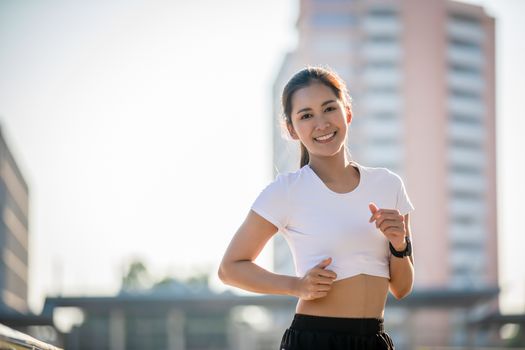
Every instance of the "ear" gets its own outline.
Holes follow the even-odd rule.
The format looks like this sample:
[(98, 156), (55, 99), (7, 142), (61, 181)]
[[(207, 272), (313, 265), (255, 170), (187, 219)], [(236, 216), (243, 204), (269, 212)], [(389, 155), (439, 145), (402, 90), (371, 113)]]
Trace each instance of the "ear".
[(292, 125), (288, 123), (286, 125), (290, 135), (293, 138), (291, 139), (297, 140), (299, 139)]
[(350, 124), (352, 119), (352, 112), (350, 108), (347, 108), (346, 113), (347, 118), (345, 119), (347, 119), (347, 123)]

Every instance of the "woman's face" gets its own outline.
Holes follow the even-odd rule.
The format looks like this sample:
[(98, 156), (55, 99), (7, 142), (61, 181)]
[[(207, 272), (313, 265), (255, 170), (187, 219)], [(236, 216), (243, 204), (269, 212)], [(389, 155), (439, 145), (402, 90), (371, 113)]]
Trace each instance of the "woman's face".
[(351, 121), (351, 113), (347, 114), (343, 104), (328, 86), (316, 82), (298, 90), (292, 95), (291, 103), (292, 107), (291, 115), (292, 127), (288, 126), (292, 138), (300, 140), (307, 149), (310, 155), (325, 156), (331, 156), (339, 152), (344, 146), (348, 125)]

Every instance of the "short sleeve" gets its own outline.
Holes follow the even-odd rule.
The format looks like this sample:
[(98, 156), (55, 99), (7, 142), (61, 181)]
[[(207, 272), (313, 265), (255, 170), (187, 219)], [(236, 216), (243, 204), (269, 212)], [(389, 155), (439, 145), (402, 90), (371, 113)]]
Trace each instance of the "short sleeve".
[(288, 213), (288, 191), (286, 177), (284, 174), (279, 174), (275, 179), (275, 180), (265, 187), (259, 194), (250, 208), (264, 218), (276, 226), (280, 230), (284, 229), (287, 223)]
[(396, 209), (399, 210), (400, 214), (404, 216), (405, 215), (415, 209), (406, 191), (406, 189), (403, 180), (398, 176), (399, 183), (398, 187), (396, 205)]

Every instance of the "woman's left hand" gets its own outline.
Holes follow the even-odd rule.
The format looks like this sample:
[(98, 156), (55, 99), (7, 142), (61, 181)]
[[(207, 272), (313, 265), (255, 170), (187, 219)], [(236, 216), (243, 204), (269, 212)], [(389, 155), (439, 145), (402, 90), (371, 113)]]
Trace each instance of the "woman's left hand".
[(390, 242), (396, 251), (402, 251), (405, 249), (406, 245), (405, 237), (407, 233), (404, 218), (397, 209), (379, 209), (374, 203), (370, 203), (369, 206), (372, 215), (369, 220), (370, 223), (376, 220), (376, 225), (387, 238)]

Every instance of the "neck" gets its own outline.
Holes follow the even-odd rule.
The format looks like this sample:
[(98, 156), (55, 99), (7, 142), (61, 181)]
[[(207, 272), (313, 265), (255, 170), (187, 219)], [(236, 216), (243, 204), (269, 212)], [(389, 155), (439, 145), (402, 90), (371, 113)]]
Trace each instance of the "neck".
[(342, 179), (347, 178), (348, 174), (348, 169), (352, 167), (349, 160), (343, 147), (340, 152), (330, 157), (319, 157), (310, 155), (309, 165), (314, 171), (323, 181), (328, 182), (336, 182)]

